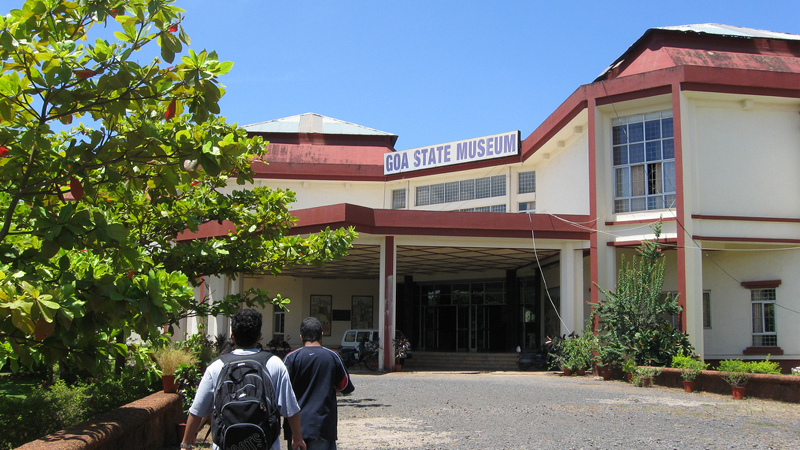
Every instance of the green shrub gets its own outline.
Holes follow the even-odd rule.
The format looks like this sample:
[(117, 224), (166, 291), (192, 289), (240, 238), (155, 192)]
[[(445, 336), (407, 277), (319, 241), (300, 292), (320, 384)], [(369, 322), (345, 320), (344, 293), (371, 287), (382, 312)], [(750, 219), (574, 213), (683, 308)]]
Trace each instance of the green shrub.
[(635, 386), (643, 386), (647, 387), (651, 385), (653, 378), (660, 375), (663, 369), (660, 367), (637, 367), (631, 381)]
[(771, 374), (781, 374), (781, 368), (779, 363), (769, 361), (769, 354), (765, 361), (748, 361), (747, 364), (750, 373)]
[(5, 430), (0, 435), (0, 450), (11, 449), (46, 435), (91, 419), (102, 413), (144, 397), (157, 390), (157, 386), (152, 385), (143, 374), (124, 374), (118, 379), (95, 380), (91, 383), (81, 382), (71, 386), (60, 380), (50, 387), (37, 386), (27, 398), (11, 397), (0, 397), (0, 429)]
[(706, 369), (708, 365), (696, 356), (685, 355), (682, 351), (680, 353), (672, 357), (671, 367), (674, 368), (682, 369), (681, 377), (685, 380), (694, 380), (701, 371)]

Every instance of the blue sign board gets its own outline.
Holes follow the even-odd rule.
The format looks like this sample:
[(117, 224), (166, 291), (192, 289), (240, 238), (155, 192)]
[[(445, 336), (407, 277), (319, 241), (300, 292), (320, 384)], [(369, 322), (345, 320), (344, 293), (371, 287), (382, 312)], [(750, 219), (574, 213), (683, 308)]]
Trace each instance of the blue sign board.
[(384, 174), (388, 175), (471, 162), (511, 156), (519, 154), (520, 140), (520, 131), (513, 131), (506, 133), (423, 147), (387, 153), (384, 156)]

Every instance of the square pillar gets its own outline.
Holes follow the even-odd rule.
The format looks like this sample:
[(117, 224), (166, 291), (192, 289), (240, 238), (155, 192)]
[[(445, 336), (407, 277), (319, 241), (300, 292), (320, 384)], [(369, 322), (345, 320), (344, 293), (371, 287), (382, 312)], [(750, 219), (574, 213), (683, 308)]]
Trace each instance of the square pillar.
[(379, 311), (379, 323), (381, 346), (381, 357), (379, 357), (379, 371), (388, 368), (394, 369), (394, 354), (392, 342), (395, 335), (395, 327), (396, 291), (395, 287), (396, 247), (394, 236), (386, 236), (381, 244), (380, 257), (380, 279), (379, 294), (380, 298)]

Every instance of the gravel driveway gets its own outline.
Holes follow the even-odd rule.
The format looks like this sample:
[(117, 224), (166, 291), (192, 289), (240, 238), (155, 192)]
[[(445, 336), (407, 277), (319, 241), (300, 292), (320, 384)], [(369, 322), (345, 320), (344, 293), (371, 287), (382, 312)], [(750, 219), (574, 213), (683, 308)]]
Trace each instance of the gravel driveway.
[(369, 449), (739, 449), (800, 449), (800, 405), (753, 399), (733, 401), (730, 397), (704, 393), (685, 393), (677, 389), (659, 387), (641, 388), (619, 381), (604, 381), (598, 377), (565, 377), (549, 372), (441, 373), (419, 372), (376, 375), (354, 374), (355, 393), (339, 398), (340, 425), (338, 446), (340, 450)]
[[(423, 372), (406, 372), (383, 374), (363, 372), (352, 374), (356, 389), (353, 394), (339, 397), (339, 450), (406, 449), (537, 449), (800, 449), (800, 405), (754, 399), (733, 402), (732, 397), (706, 393), (685, 393), (678, 389), (661, 387), (641, 388), (619, 381), (603, 381), (599, 376), (565, 377), (552, 372), (443, 373)], [(197, 448), (210, 448), (209, 444), (199, 444)]]

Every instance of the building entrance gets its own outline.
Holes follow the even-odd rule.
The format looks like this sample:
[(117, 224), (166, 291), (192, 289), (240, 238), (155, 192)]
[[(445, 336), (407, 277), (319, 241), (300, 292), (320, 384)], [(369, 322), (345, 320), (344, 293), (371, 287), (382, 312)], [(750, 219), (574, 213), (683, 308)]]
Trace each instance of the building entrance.
[(508, 346), (506, 339), (506, 328), (504, 318), (506, 311), (505, 282), (502, 281), (424, 284), (419, 286), (419, 304), (421, 331), (421, 351), (473, 352), (506, 351)]

